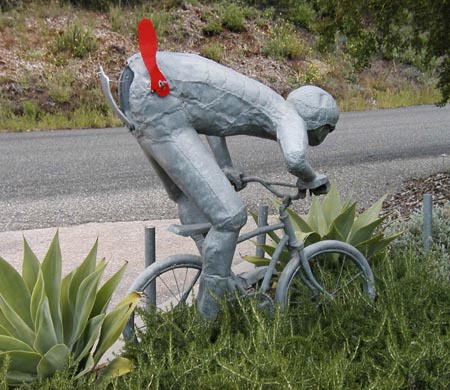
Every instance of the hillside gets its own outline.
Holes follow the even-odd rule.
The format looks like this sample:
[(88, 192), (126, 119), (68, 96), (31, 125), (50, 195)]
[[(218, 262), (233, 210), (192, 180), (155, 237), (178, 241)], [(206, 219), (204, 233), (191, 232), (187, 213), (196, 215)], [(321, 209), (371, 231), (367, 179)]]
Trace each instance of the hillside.
[(101, 94), (96, 73), (100, 64), (113, 81), (117, 79), (127, 58), (138, 50), (135, 31), (138, 21), (143, 17), (152, 18), (158, 32), (161, 50), (192, 52), (203, 55), (259, 80), (284, 96), (294, 88), (306, 84), (316, 84), (326, 89), (336, 97), (342, 110), (378, 108), (436, 102), (440, 96), (434, 87), (435, 79), (413, 67), (375, 58), (368, 67), (361, 71), (356, 71), (351, 57), (338, 46), (331, 52), (320, 52), (316, 49), (317, 36), (309, 30), (286, 22), (271, 8), (257, 8), (234, 3), (191, 0), (156, 6), (146, 5), (124, 8), (115, 6), (103, 13), (86, 10), (52, 1), (46, 3), (32, 2), (0, 13), (0, 130), (24, 130), (44, 128), (95, 127), (118, 125), (117, 121), (110, 112)]

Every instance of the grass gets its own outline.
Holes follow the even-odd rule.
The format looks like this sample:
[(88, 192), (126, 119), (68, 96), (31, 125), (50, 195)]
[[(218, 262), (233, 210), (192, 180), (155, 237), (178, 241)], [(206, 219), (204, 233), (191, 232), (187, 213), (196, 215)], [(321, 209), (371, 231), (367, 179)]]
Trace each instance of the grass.
[(97, 40), (91, 31), (84, 28), (78, 23), (74, 23), (67, 28), (62, 34), (56, 37), (55, 46), (54, 50), (57, 53), (68, 51), (73, 56), (77, 58), (83, 58), (87, 56), (92, 52), (98, 49), (98, 45)]
[(25, 102), (25, 107), (26, 111), (24, 115), (16, 115), (10, 110), (3, 108), (0, 109), (0, 129), (5, 129), (9, 131), (15, 131), (19, 132), (25, 129), (36, 130), (59, 129), (82, 128), (99, 128), (121, 126), (121, 123), (113, 113), (108, 111), (107, 113), (101, 114), (94, 108), (87, 106), (83, 106), (79, 107), (70, 113), (41, 113), (33, 102)]
[(338, 104), (341, 111), (347, 111), (364, 110), (376, 108), (406, 107), (411, 105), (432, 104), (438, 102), (441, 98), (440, 92), (434, 88), (429, 86), (405, 85), (400, 88), (391, 88), (381, 91), (371, 91), (368, 99), (367, 92), (355, 91), (354, 93), (348, 92), (338, 100)]
[[(378, 296), (376, 302), (368, 302), (357, 297), (345, 303), (333, 302), (322, 306), (306, 305), (294, 312), (277, 312), (271, 316), (259, 311), (252, 301), (240, 301), (224, 309), (217, 323), (206, 323), (201, 320), (192, 306), (167, 313), (150, 315), (146, 318), (148, 331), (140, 345), (129, 343), (123, 353), (134, 361), (134, 370), (129, 374), (112, 382), (108, 389), (260, 389), (409, 389), (444, 389), (450, 387), (450, 290), (447, 266), (444, 270), (440, 264), (448, 259), (447, 251), (440, 250), (441, 237), (448, 246), (446, 233), (450, 227), (449, 221), (439, 211), (436, 236), (436, 248), (429, 257), (424, 256), (420, 248), (420, 233), (409, 222), (401, 227), (411, 229), (385, 256), (378, 259), (372, 265), (376, 278)], [(88, 389), (96, 378), (88, 377), (77, 383), (71, 383), (66, 371), (56, 377), (33, 385), (29, 389)]]
[(198, 322), (195, 315), (188, 310), (151, 318), (151, 331), (141, 350), (130, 345), (128, 354), (135, 359), (137, 369), (118, 383), (119, 388), (139, 388), (144, 383), (151, 383), (154, 389), (172, 388), (225, 389), (245, 388), (250, 389), (406, 389), (447, 388), (450, 384), (450, 333), (448, 329), (450, 318), (450, 293), (448, 281), (433, 277), (429, 271), (433, 261), (407, 249), (392, 252), (375, 267), (379, 296), (375, 304), (356, 300), (345, 306), (331, 303), (319, 309), (309, 307), (294, 313), (278, 313), (271, 318), (259, 313), (252, 304), (241, 305), (224, 313), (219, 326), (209, 326)]
[(111, 24), (111, 29), (116, 32), (133, 39), (137, 39), (137, 26), (140, 20), (145, 17), (151, 19), (154, 25), (156, 31), (159, 38), (162, 38), (172, 27), (173, 16), (170, 12), (163, 10), (155, 10), (154, 6), (143, 4), (142, 5), (129, 8), (124, 8), (120, 6), (110, 6), (108, 13), (108, 18)]

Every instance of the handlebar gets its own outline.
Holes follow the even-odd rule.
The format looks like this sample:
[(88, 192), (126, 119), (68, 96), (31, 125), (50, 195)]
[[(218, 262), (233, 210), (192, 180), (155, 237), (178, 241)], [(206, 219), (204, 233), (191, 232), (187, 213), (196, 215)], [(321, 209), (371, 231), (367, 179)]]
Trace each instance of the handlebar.
[[(260, 184), (277, 197), (282, 198), (284, 202), (289, 203), (294, 200), (302, 199), (306, 197), (306, 189), (299, 188), (297, 185), (289, 183), (281, 182), (274, 182), (268, 181), (256, 176), (244, 176), (241, 181), (248, 183), (255, 182)], [(274, 186), (277, 186), (290, 188), (294, 188), (297, 190), (295, 194), (290, 194), (281, 192), (274, 188)]]

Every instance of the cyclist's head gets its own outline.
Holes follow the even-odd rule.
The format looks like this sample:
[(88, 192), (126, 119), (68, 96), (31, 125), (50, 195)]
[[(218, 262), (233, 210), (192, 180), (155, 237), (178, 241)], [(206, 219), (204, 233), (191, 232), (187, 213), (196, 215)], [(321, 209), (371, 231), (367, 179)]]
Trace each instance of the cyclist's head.
[(298, 113), (305, 121), (308, 133), (309, 144), (312, 146), (319, 145), (329, 133), (333, 131), (339, 118), (339, 111), (336, 103), (334, 99), (329, 93), (318, 87), (312, 86), (303, 86), (293, 91), (288, 95), (287, 99), (295, 108)]

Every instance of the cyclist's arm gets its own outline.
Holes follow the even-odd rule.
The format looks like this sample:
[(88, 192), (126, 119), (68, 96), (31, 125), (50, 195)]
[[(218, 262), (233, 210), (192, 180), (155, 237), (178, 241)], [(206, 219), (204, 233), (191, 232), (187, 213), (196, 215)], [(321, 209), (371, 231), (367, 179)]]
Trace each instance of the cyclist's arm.
[(277, 139), (285, 159), (288, 171), (292, 174), (296, 176), (304, 182), (310, 182), (314, 180), (316, 176), (316, 173), (309, 163), (307, 157), (308, 139), (306, 126), (302, 118), (295, 113), (288, 111), (279, 122), (277, 128)]
[(307, 156), (308, 138), (305, 123), (301, 117), (288, 111), (288, 114), (284, 116), (277, 129), (277, 138), (285, 158), (286, 164), (289, 172), (298, 177), (297, 186), (302, 189), (308, 189), (318, 195), (328, 193), (330, 185), (328, 179), (325, 175), (316, 172), (311, 166), (308, 161)]
[(218, 164), (221, 169), (229, 168), (233, 168), (231, 157), (226, 143), (226, 139), (224, 137), (214, 136), (207, 136), (206, 138), (216, 160)]
[(238, 191), (244, 188), (247, 184), (242, 182), (243, 173), (238, 170), (234, 168), (230, 154), (224, 137), (212, 136), (207, 136), (207, 140), (209, 144), (215, 158), (219, 166), (222, 170), (228, 179), (235, 188)]

